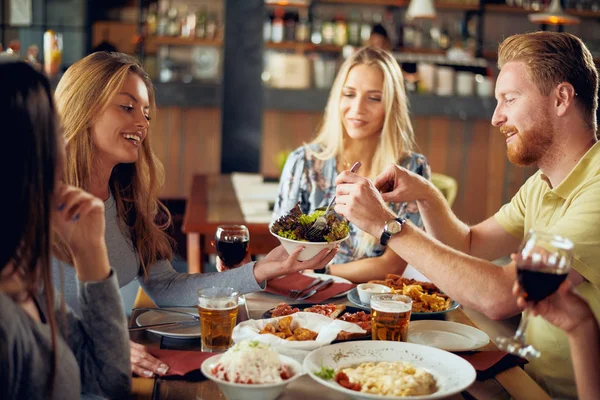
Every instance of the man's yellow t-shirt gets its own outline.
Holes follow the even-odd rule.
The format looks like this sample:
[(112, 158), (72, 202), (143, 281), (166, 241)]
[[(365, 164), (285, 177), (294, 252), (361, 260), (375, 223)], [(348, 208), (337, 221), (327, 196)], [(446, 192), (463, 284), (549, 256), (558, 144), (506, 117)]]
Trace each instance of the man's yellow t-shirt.
[[(574, 242), (575, 259), (572, 267), (588, 280), (575, 288), (588, 301), (597, 319), (600, 320), (600, 141), (590, 149), (565, 179), (556, 187), (552, 189), (546, 177), (539, 171), (527, 180), (510, 202), (502, 207), (495, 215), (496, 221), (508, 232), (521, 240), (530, 229), (540, 230), (565, 237)], [(538, 316), (530, 320), (525, 339), (542, 353), (540, 358), (531, 362), (526, 366), (526, 370), (547, 389), (552, 397), (576, 397), (576, 389), (567, 336), (565, 332)]]

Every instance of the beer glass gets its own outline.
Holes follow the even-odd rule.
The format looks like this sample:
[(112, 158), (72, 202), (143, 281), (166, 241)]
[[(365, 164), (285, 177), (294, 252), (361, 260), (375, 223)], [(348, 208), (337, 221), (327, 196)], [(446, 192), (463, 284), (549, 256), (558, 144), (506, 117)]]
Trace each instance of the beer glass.
[(217, 228), (215, 236), (215, 245), (218, 257), (222, 260), (223, 267), (225, 270), (239, 267), (248, 253), (248, 249), (250, 236), (247, 227), (243, 225), (222, 225)]
[(372, 340), (378, 340), (401, 341), (406, 342), (408, 329), (412, 307), (412, 299), (406, 295), (385, 293), (386, 294), (375, 294), (371, 296), (370, 304), (372, 320)]
[[(554, 293), (566, 278), (572, 264), (573, 256), (573, 243), (568, 239), (548, 233), (532, 230), (531, 229), (521, 244), (517, 258), (517, 278), (525, 300), (537, 302), (542, 300)], [(526, 344), (526, 333), (530, 313), (527, 307), (523, 313), (521, 320), (514, 337), (498, 337), (495, 342), (500, 349), (525, 358), (538, 358), (541, 354), (534, 346)]]
[(238, 293), (235, 289), (231, 288), (212, 287), (198, 290), (198, 305), (201, 328), (201, 351), (206, 352), (223, 352), (230, 348), (232, 344), (232, 332), (235, 326), (238, 312)]

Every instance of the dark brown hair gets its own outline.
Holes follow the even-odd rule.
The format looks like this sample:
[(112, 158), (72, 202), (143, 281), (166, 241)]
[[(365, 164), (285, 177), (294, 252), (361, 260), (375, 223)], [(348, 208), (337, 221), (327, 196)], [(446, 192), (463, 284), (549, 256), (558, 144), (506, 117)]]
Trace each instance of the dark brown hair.
[(16, 287), (7, 285), (5, 279), (0, 278), (0, 290), (19, 303), (38, 296), (43, 288), (47, 309), (47, 320), (51, 328), (53, 356), (52, 373), (48, 383), (49, 394), (52, 392), (56, 368), (56, 352), (57, 330), (54, 308), (54, 289), (52, 283), (50, 267), (51, 232), (51, 210), (55, 181), (58, 142), (56, 134), (57, 122), (50, 86), (45, 77), (23, 62), (0, 62), (0, 120), (4, 126), (3, 144), (4, 152), (0, 158), (0, 178), (4, 192), (0, 199), (0, 208), (3, 212), (3, 238), (0, 244), (0, 273), (3, 277), (17, 275), (22, 285)]

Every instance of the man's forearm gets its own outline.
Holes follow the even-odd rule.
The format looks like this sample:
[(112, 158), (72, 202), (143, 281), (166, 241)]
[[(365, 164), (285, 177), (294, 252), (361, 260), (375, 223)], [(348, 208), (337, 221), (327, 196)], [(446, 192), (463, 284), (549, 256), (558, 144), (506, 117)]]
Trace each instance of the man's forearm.
[(515, 277), (514, 266), (499, 267), (487, 261), (472, 257), (441, 243), (423, 232), (412, 224), (406, 223), (402, 232), (392, 237), (388, 243), (389, 247), (401, 257), (431, 280), (450, 297), (462, 304), (475, 309), (485, 314), (492, 319), (501, 319), (516, 314), (520, 311), (512, 294), (512, 288)]
[(417, 201), (420, 213), (423, 220), (426, 231), (431, 235), (443, 243), (462, 252), (469, 254), (470, 250), (469, 242), (470, 238), (470, 228), (456, 217), (443, 195), (432, 185), (427, 192), (426, 197)]
[(600, 368), (600, 334), (598, 324), (593, 318), (588, 321), (569, 334), (569, 339), (572, 361), (575, 373), (578, 396), (580, 400), (598, 399), (600, 395), (600, 382), (597, 375)]

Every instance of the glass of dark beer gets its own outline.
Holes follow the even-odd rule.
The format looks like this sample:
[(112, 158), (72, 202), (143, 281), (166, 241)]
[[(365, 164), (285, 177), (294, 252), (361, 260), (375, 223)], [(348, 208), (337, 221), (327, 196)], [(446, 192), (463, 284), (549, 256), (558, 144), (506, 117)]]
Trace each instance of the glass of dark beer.
[[(552, 234), (531, 229), (521, 244), (517, 258), (517, 279), (521, 288), (523, 297), (528, 301), (539, 302), (554, 293), (566, 278), (571, 268), (573, 257), (573, 243), (568, 239)], [(495, 340), (500, 349), (525, 358), (537, 358), (542, 354), (533, 346), (527, 344), (525, 337), (530, 314), (529, 309), (525, 309), (515, 335), (511, 337), (499, 337)]]
[(222, 225), (217, 228), (214, 241), (218, 257), (222, 260), (222, 268), (225, 270), (235, 268), (242, 265), (242, 262), (248, 253), (248, 250), (250, 235), (247, 227), (243, 225)]

